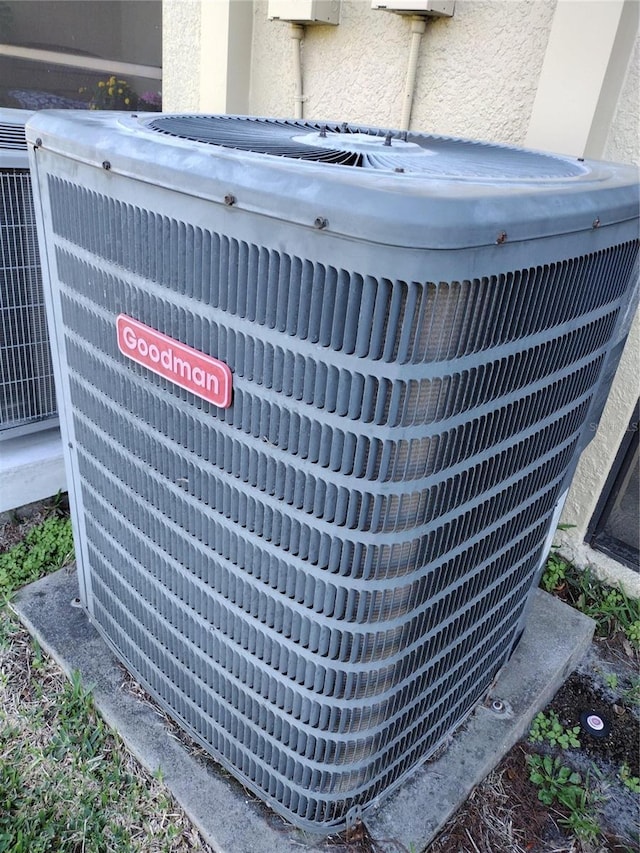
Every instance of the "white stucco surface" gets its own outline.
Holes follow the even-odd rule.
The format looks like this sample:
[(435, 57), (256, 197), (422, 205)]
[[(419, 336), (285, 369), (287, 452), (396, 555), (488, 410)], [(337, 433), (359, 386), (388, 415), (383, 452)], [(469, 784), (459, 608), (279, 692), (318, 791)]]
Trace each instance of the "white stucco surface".
[[(640, 595), (640, 578), (607, 557), (585, 545), (584, 538), (608, 475), (633, 414), (640, 387), (638, 383), (638, 368), (640, 364), (640, 314), (637, 313), (606, 405), (600, 423), (592, 441), (583, 454), (578, 466), (565, 506), (562, 522), (573, 526), (562, 534), (563, 549), (566, 556), (582, 566), (591, 565), (606, 579), (625, 581), (629, 594)], [(640, 37), (636, 37), (635, 45), (603, 154), (605, 160), (640, 164)], [(632, 584), (629, 580), (632, 574), (637, 578)]]
[(640, 166), (640, 36), (637, 36), (632, 56), (605, 147), (604, 158), (613, 161), (632, 163)]
[[(555, 8), (555, 0), (457, 0), (454, 18), (431, 19), (422, 39), (411, 125), (413, 129), (514, 143), (523, 143)], [(398, 126), (410, 46), (410, 19), (401, 16), (371, 9), (368, 0), (342, 0), (340, 25), (307, 27), (302, 52), (306, 117)], [(293, 114), (292, 50), (288, 23), (267, 20), (267, 0), (259, 0), (255, 3), (250, 108), (254, 114), (286, 116)]]
[(456, 11), (446, 30), (435, 28), (423, 51), (423, 72), (418, 80), (414, 113), (418, 126), (428, 131), (523, 145), (556, 4), (553, 0), (540, 0), (497, 3), (480, 0), (463, 0), (456, 4)]
[(200, 107), (199, 95), (200, 82), (199, 67), (201, 44), (200, 34), (201, 14), (201, 0), (163, 0), (163, 109), (168, 112), (182, 112), (197, 111)]

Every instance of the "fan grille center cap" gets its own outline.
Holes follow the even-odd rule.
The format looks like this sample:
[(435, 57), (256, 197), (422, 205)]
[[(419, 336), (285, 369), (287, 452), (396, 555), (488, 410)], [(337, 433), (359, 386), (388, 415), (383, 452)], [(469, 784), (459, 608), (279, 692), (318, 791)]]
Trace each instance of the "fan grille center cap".
[(430, 156), (435, 156), (435, 152), (423, 147), (415, 142), (407, 141), (394, 136), (389, 143), (384, 136), (358, 132), (352, 133), (343, 133), (327, 130), (324, 134), (319, 131), (293, 136), (292, 141), (318, 148), (359, 152), (369, 152), (373, 150), (378, 150), (382, 153), (393, 154), (407, 154), (415, 152)]

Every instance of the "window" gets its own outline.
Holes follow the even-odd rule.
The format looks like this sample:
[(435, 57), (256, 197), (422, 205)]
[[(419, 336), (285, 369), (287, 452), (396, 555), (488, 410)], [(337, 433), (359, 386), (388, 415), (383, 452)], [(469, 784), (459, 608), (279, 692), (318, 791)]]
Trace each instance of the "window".
[(162, 0), (39, 0), (7, 2), (0, 0), (0, 106), (30, 109), (57, 108), (161, 109), (161, 98)]
[(603, 552), (632, 569), (639, 570), (640, 548), (639, 502), (640, 490), (639, 466), (640, 462), (639, 423), (640, 404), (630, 424), (609, 477), (595, 511), (587, 535), (587, 540), (592, 547)]

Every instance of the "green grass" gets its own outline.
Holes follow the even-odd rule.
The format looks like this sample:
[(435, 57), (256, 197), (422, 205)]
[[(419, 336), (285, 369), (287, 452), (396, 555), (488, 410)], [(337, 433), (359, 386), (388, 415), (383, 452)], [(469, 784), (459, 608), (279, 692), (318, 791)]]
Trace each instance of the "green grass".
[(0, 609), (0, 812), (0, 853), (153, 853), (206, 849), (182, 812), (176, 808), (160, 782), (142, 770), (96, 712), (90, 691), (83, 685), (77, 672), (70, 682), (44, 654), (6, 607)]
[(0, 853), (180, 853), (210, 849), (171, 798), (157, 773), (156, 778), (145, 772), (95, 711), (91, 690), (84, 686), (78, 673), (74, 673), (70, 682), (43, 652), (2, 600), (7, 601), (18, 588), (66, 565), (73, 557), (73, 540), (70, 520), (53, 505), (48, 516), (30, 529), (22, 541), (0, 555)]

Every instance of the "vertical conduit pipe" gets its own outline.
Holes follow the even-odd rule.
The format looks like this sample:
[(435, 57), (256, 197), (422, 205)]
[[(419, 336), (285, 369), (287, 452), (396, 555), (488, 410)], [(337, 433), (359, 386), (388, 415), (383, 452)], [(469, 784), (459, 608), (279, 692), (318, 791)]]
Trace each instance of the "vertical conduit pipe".
[(301, 42), (304, 36), (304, 27), (296, 23), (291, 23), (290, 35), (292, 40), (293, 50), (294, 91), (294, 117), (297, 119), (303, 119), (303, 103), (305, 99), (303, 93), (302, 69), (301, 60)]
[(403, 98), (402, 113), (399, 129), (408, 131), (410, 122), (414, 93), (421, 38), (426, 29), (426, 23), (424, 17), (416, 16), (411, 16), (411, 41), (408, 67), (404, 94)]

